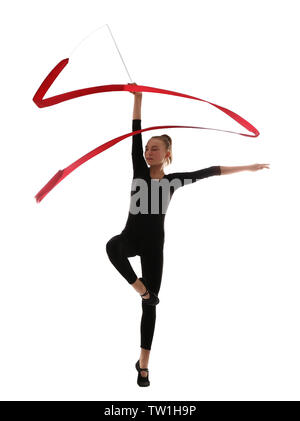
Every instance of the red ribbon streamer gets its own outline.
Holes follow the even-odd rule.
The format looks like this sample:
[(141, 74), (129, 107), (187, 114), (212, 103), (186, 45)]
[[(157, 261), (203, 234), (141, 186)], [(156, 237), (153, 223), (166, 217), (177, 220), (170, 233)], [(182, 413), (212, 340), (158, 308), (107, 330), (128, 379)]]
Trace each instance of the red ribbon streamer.
[(39, 191), (35, 197), (37, 202), (40, 202), (54, 187), (79, 166), (96, 155), (102, 152), (122, 140), (128, 137), (145, 131), (166, 128), (192, 128), (223, 131), (249, 137), (257, 137), (260, 133), (256, 128), (243, 118), (229, 109), (223, 107), (205, 100), (192, 96), (172, 91), (146, 86), (129, 84), (125, 85), (118, 84), (98, 86), (76, 90), (57, 95), (44, 99), (44, 97), (55, 80), (70, 60), (67, 58), (58, 63), (47, 76), (37, 91), (33, 98), (34, 103), (40, 108), (51, 106), (71, 99), (86, 95), (102, 92), (120, 91), (139, 92), (151, 92), (178, 96), (205, 102), (221, 110), (253, 134), (248, 134), (225, 130), (193, 126), (179, 126), (175, 125), (163, 126), (155, 126), (129, 133), (113, 139), (103, 144), (86, 154), (63, 170), (59, 170), (43, 188)]

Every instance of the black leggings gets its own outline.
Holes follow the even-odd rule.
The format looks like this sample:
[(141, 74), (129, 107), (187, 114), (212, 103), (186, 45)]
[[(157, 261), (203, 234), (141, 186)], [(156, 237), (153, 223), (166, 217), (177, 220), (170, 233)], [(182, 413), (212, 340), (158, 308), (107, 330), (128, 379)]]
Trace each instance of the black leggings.
[[(106, 245), (106, 251), (111, 262), (123, 277), (131, 284), (135, 282), (138, 277), (135, 273), (127, 257), (133, 257), (139, 254), (141, 261), (142, 273), (142, 277), (148, 281), (149, 289), (158, 295), (160, 288), (163, 269), (163, 246), (151, 243), (151, 247), (145, 240), (146, 248), (142, 243), (144, 241), (131, 238), (121, 233), (111, 238)], [(142, 315), (140, 328), (141, 338), (141, 347), (150, 351), (154, 332), (156, 317), (156, 306), (151, 306), (142, 302)]]

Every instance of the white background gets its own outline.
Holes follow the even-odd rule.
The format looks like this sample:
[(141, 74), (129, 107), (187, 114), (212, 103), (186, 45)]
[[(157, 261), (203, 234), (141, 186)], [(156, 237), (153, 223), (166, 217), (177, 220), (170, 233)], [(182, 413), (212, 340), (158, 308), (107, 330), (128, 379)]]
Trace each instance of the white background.
[[(67, 1), (28, 1), (1, 2), (1, 199), (0, 400), (299, 400), (299, 311), (299, 193), (299, 66), (298, 62), (299, 26), (296, 1)], [(257, 139), (217, 131), (186, 129), (172, 129), (143, 133), (144, 145), (152, 135), (167, 132), (173, 139), (173, 164), (165, 172), (190, 171), (214, 165), (228, 166), (269, 163), (270, 169), (207, 178), (184, 188), (174, 194), (166, 215), (164, 268), (149, 368), (150, 388), (140, 388), (136, 383), (137, 373), (134, 366), (140, 351), (141, 298), (112, 265), (106, 254), (106, 241), (123, 230), (128, 214), (132, 173), (130, 137), (81, 166), (54, 188), (39, 204), (33, 198), (54, 174), (104, 142), (131, 131), (133, 95), (125, 91), (85, 96), (40, 110), (32, 101), (34, 94), (51, 69), (62, 59), (70, 57), (70, 62), (45, 97), (70, 90), (107, 84), (126, 84), (130, 81), (107, 28), (100, 29), (74, 49), (91, 31), (108, 23), (133, 81), (139, 84), (190, 94), (226, 107), (244, 117), (261, 132)], [(246, 132), (242, 127), (217, 109), (206, 103), (167, 95), (143, 93), (142, 128), (158, 125), (192, 125)], [(137, 275), (141, 276), (139, 256), (130, 259)]]

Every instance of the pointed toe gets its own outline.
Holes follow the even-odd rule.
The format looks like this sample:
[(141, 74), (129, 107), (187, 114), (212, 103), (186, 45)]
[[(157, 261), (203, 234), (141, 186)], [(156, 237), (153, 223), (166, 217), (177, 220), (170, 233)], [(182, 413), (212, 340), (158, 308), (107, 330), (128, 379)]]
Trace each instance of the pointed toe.
[[(146, 368), (140, 368), (139, 360), (138, 360), (135, 365), (136, 368), (138, 372), (137, 383), (140, 387), (146, 387), (150, 385), (150, 382), (148, 376), (149, 370)], [(141, 374), (142, 369), (143, 371), (147, 371), (147, 377), (143, 377)]]

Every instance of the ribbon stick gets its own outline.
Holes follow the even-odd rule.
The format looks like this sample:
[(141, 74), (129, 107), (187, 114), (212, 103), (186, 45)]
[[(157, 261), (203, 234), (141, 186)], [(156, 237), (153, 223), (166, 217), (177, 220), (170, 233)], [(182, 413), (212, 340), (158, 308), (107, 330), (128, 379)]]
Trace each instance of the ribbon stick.
[(125, 91), (134, 92), (148, 92), (172, 95), (196, 100), (205, 102), (217, 108), (226, 114), (246, 129), (253, 134), (241, 133), (232, 131), (210, 128), (194, 126), (179, 126), (175, 125), (159, 126), (155, 126), (132, 132), (122, 135), (107, 142), (94, 149), (67, 167), (63, 170), (59, 170), (45, 186), (39, 191), (35, 197), (37, 202), (40, 202), (54, 187), (79, 166), (96, 155), (111, 147), (122, 140), (128, 137), (145, 131), (154, 130), (165, 128), (193, 128), (210, 130), (214, 130), (231, 133), (253, 138), (259, 136), (259, 131), (252, 125), (242, 117), (230, 110), (226, 108), (205, 100), (192, 96), (172, 91), (140, 85), (122, 84), (117, 84), (98, 86), (71, 91), (57, 95), (48, 98), (44, 98), (47, 92), (53, 83), (68, 63), (70, 59), (66, 58), (61, 61), (55, 66), (42, 83), (33, 98), (34, 103), (40, 108), (56, 105), (56, 104), (82, 96), (103, 92)]

